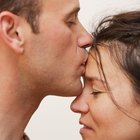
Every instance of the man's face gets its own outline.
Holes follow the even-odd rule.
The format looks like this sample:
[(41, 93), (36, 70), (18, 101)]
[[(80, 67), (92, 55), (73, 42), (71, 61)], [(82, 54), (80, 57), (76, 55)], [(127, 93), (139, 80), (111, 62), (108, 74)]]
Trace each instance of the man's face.
[(84, 73), (85, 69), (84, 63), (85, 64), (87, 57), (87, 52), (83, 49), (91, 44), (92, 40), (91, 36), (88, 34), (79, 22), (77, 15), (79, 10), (79, 2), (76, 0), (43, 0), (42, 10), (39, 19), (39, 30), (40, 30), (39, 34), (33, 34), (32, 32), (29, 38), (28, 37), (29, 45), (26, 49), (25, 47), (26, 59), (27, 61), (25, 70), (29, 77), (28, 81), (34, 84), (35, 89), (46, 94), (65, 96), (71, 96), (80, 94), (82, 91), (82, 87), (80, 79), (80, 76)]

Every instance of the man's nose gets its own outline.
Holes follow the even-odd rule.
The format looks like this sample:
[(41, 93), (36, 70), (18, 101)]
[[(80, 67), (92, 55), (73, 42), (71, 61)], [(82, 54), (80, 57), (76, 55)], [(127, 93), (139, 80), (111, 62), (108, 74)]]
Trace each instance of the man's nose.
[(82, 28), (82, 33), (80, 35), (78, 39), (78, 43), (79, 47), (84, 48), (90, 47), (93, 43), (93, 38), (92, 34), (88, 33), (82, 26), (83, 30)]

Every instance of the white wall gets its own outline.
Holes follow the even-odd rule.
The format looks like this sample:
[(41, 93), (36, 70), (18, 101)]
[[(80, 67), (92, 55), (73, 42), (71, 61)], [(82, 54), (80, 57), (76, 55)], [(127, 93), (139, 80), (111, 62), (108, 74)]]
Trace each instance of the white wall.
[[(79, 131), (80, 127), (78, 122), (79, 120), (79, 115), (72, 113), (69, 107), (70, 104), (74, 97), (70, 98), (58, 97), (53, 97), (49, 96), (51, 97), (46, 97), (42, 102), (40, 106), (31, 119), (31, 120), (26, 129), (26, 133), (30, 136), (31, 140), (56, 140), (54, 139), (63, 140), (80, 140), (82, 139), (79, 133)], [(83, 24), (87, 29), (89, 31), (91, 31), (93, 25), (103, 17), (106, 15), (114, 14), (115, 13), (128, 10), (137, 9), (140, 7), (140, 0), (80, 0), (81, 10), (79, 16), (79, 17)]]

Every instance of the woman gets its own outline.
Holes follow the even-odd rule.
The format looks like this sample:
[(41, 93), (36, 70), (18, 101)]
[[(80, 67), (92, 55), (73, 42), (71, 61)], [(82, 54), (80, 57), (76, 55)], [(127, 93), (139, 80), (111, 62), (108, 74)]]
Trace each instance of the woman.
[(107, 18), (102, 21), (94, 34), (95, 38), (95, 43), (90, 50), (84, 79), (85, 85), (84, 89), (82, 94), (75, 99), (71, 105), (72, 112), (81, 113), (80, 122), (83, 126), (80, 130), (83, 140), (140, 140), (140, 76), (140, 11), (134, 11), (132, 12), (124, 13)]

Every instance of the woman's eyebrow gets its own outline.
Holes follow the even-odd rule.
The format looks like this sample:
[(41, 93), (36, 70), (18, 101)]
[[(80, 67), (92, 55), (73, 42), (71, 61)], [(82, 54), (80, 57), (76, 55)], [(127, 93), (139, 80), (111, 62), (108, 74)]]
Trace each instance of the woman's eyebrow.
[(98, 77), (94, 76), (91, 76), (86, 74), (84, 77), (84, 79), (91, 81), (95, 81), (100, 82), (104, 84), (106, 84), (106, 82)]

